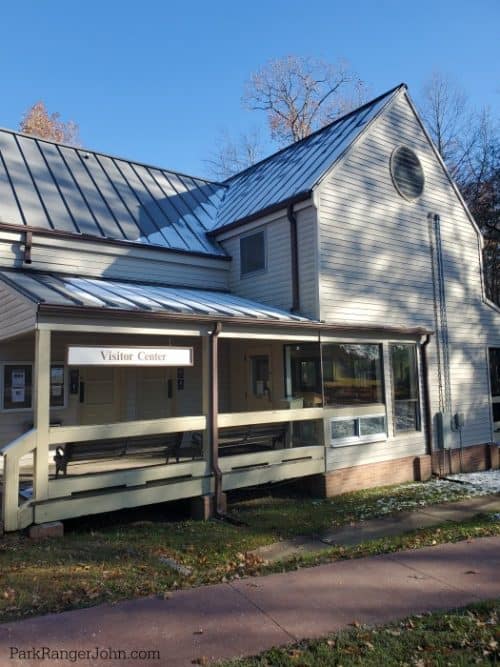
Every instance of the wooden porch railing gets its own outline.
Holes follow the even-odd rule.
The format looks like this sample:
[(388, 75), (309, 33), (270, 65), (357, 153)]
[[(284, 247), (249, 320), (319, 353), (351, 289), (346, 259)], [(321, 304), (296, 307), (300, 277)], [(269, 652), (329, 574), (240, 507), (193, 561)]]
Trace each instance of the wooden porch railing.
[[(71, 515), (69, 509), (76, 502), (74, 494), (114, 488), (115, 508), (120, 505), (119, 495), (126, 493), (127, 489), (144, 488), (151, 483), (185, 483), (187, 479), (195, 481), (212, 478), (208, 445), (205, 438), (203, 459), (109, 471), (50, 480), (48, 475), (49, 455), (39, 456), (37, 451), (37, 429), (32, 429), (0, 450), (4, 458), (3, 518), (5, 531), (22, 529), (33, 521), (33, 508), (40, 499), (44, 501), (44, 515), (56, 517), (56, 510), (51, 514), (47, 504), (56, 503), (59, 507), (67, 498), (69, 507), (63, 513), (65, 517)], [(245, 485), (321, 472), (324, 464), (324, 450), (322, 441), (316, 446), (293, 447), (264, 453), (256, 452), (224, 457), (220, 464), (227, 481), (223, 486), (227, 489)], [(202, 431), (206, 433), (208, 421), (205, 415), (94, 425), (52, 427), (48, 429), (48, 443), (52, 449), (65, 443), (94, 442), (98, 448), (100, 440), (159, 435), (178, 432)], [(218, 414), (218, 428), (256, 424), (289, 423), (322, 419), (339, 411), (321, 407)], [(34, 452), (34, 464), (43, 469), (35, 470), (34, 498), (19, 506), (20, 459), (30, 452)], [(36, 480), (44, 477), (43, 497), (36, 497)], [(79, 496), (79, 511), (84, 498)], [(265, 473), (260, 472), (265, 465), (269, 470)], [(172, 487), (169, 497), (176, 493)]]
[(23, 434), (0, 450), (4, 460), (3, 481), (2, 513), (4, 528), (7, 531), (19, 530), (32, 523), (32, 513), (29, 512), (30, 501), (19, 505), (20, 460), (24, 456), (32, 452), (36, 449), (36, 430), (32, 429)]

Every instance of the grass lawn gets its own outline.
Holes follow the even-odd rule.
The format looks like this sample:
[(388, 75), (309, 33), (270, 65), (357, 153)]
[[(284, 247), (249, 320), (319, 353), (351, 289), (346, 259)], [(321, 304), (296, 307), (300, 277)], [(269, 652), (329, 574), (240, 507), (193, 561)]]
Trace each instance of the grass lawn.
[(319, 640), (305, 641), (280, 649), (273, 649), (257, 657), (221, 663), (226, 667), (327, 667), (339, 666), (386, 667), (399, 666), (428, 667), (478, 665), (500, 665), (500, 600), (473, 605), (459, 610), (414, 616), (397, 623), (375, 628), (360, 626)]
[[(295, 495), (289, 488), (264, 496), (241, 496), (230, 504), (230, 513), (245, 523), (242, 527), (217, 521), (197, 522), (166, 517), (171, 507), (146, 508), (67, 522), (65, 537), (34, 542), (22, 535), (8, 535), (0, 539), (0, 621), (148, 595), (168, 596), (171, 589), (224, 581), (233, 578), (312, 565), (319, 562), (356, 557), (487, 535), (500, 535), (500, 523), (491, 516), (480, 516), (466, 523), (419, 531), (411, 535), (369, 542), (352, 548), (334, 547), (314, 556), (306, 556), (270, 566), (248, 553), (252, 549), (293, 535), (317, 533), (330, 528), (435, 502), (454, 500), (465, 496), (468, 491), (461, 485), (438, 487), (432, 483), (412, 484), (360, 492), (320, 501)], [(167, 558), (174, 559), (191, 571), (179, 573), (163, 562)]]

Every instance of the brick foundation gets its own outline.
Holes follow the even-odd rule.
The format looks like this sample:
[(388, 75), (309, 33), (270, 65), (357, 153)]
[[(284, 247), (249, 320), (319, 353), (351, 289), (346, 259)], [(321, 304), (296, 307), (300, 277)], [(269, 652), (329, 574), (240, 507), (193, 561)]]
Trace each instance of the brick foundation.
[(483, 444), (481, 445), (469, 446), (462, 449), (442, 450), (433, 452), (432, 457), (432, 473), (439, 475), (444, 475), (465, 472), (473, 472), (486, 470), (491, 468), (495, 469), (499, 469), (499, 446), (490, 444)]
[(412, 481), (424, 481), (429, 480), (432, 474), (443, 475), (461, 472), (470, 472), (486, 470), (492, 468), (497, 470), (500, 466), (500, 449), (498, 445), (482, 444), (463, 448), (462, 452), (458, 449), (446, 451), (435, 451), (432, 455), (414, 456), (335, 470), (322, 475), (317, 475), (301, 480), (301, 488), (319, 497), (329, 497), (363, 489)]
[(380, 486), (402, 483), (416, 480), (421, 481), (428, 480), (431, 476), (431, 457), (426, 455), (418, 457), (412, 456), (399, 459), (363, 465), (332, 471), (323, 475), (317, 475), (309, 479), (309, 490), (315, 495), (322, 497), (330, 497), (349, 492)]
[(63, 522), (57, 521), (33, 525), (28, 528), (28, 535), (30, 539), (37, 540), (55, 537), (63, 537), (64, 533), (64, 527)]

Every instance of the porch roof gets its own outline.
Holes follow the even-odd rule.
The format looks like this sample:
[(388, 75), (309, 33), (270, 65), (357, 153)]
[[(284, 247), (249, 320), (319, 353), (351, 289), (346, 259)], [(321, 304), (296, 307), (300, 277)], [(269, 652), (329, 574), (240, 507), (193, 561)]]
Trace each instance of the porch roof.
[(74, 276), (61, 274), (16, 270), (1, 270), (0, 278), (11, 287), (39, 306), (48, 306), (72, 309), (87, 309), (119, 312), (153, 314), (158, 313), (178, 316), (226, 318), (287, 323), (315, 323), (311, 319), (228, 293), (208, 290), (166, 286), (148, 283)]

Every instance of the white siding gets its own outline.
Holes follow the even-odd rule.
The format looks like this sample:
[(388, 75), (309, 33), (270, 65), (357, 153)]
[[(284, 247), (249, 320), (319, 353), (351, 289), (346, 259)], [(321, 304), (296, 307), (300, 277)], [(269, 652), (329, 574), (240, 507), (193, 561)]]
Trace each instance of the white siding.
[[(500, 314), (483, 302), (477, 233), (454, 190), (450, 184), (405, 95), (401, 95), (374, 124), (340, 164), (332, 169), (319, 187), (320, 283), (321, 318), (329, 322), (414, 326), (437, 329), (434, 319), (432, 269), (427, 216), (429, 212), (440, 214), (449, 335), (452, 412), (465, 411), (464, 445), (491, 441), (491, 426), (486, 345), (500, 344)], [(395, 191), (389, 169), (389, 162), (393, 149), (402, 144), (412, 147), (420, 157), (425, 175), (425, 190), (417, 202), (408, 202)], [(438, 411), (436, 346), (434, 337), (429, 354), (433, 414)], [(388, 448), (386, 459), (400, 456), (402, 451), (414, 453), (413, 447), (401, 450), (395, 444)], [(364, 449), (363, 460), (370, 460), (379, 446)], [(454, 445), (460, 444), (456, 433)]]
[[(272, 220), (255, 221), (226, 234), (221, 244), (232, 258), (229, 281), (230, 290), (238, 295), (287, 310), (291, 309), (293, 301), (292, 286), (290, 223), (285, 213), (281, 216)], [(317, 260), (317, 238), (316, 211), (314, 207), (309, 206), (296, 212), (297, 224), (299, 267), (300, 313), (316, 319), (318, 313)], [(241, 276), (240, 259), (240, 238), (260, 229), (265, 229), (267, 261), (266, 270)]]
[(14, 290), (9, 286), (0, 281), (0, 340), (20, 335), (22, 333), (34, 329), (36, 318), (36, 304), (35, 304)]
[(0, 267), (11, 267), (72, 274), (94, 277), (160, 282), (164, 284), (180, 285), (200, 288), (227, 289), (228, 285), (229, 261), (193, 256), (187, 256), (174, 252), (112, 246), (104, 243), (92, 243), (76, 239), (71, 241), (33, 235), (32, 265), (23, 264), (23, 245), (19, 235), (0, 232)]

